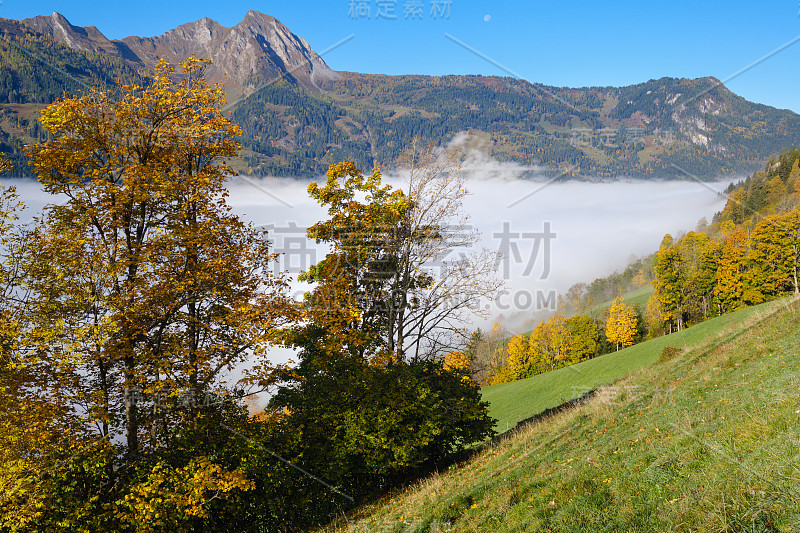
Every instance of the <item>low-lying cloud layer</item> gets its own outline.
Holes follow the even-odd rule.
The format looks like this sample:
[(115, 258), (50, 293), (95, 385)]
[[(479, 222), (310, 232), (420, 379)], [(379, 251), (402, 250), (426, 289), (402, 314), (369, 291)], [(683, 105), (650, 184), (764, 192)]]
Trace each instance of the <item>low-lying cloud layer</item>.
[[(631, 255), (642, 256), (655, 251), (665, 233), (679, 234), (693, 229), (701, 216), (709, 219), (724, 206), (724, 197), (720, 193), (728, 183), (699, 183), (691, 181), (652, 182), (635, 180), (596, 183), (576, 181), (550, 183), (497, 177), (486, 179), (474, 176), (467, 182), (471, 194), (464, 203), (472, 218), (472, 223), (482, 234), (482, 245), (501, 254), (497, 264), (500, 273), (506, 277), (510, 292), (504, 295), (494, 305), (493, 311), (504, 316), (533, 310), (538, 302), (546, 301), (551, 291), (564, 292), (574, 283), (606, 275), (627, 265)], [(309, 182), (266, 178), (261, 179), (247, 178), (230, 183), (230, 200), (236, 211), (255, 223), (272, 227), (277, 250), (286, 253), (285, 264), (295, 270), (320, 258), (321, 251), (302, 240), (302, 229), (325, 216), (324, 210), (309, 200), (306, 191)], [(402, 184), (398, 178), (388, 178), (394, 187)]]
[[(517, 169), (498, 166), (486, 171), (469, 171), (468, 188), (471, 193), (464, 202), (473, 224), (482, 234), (481, 245), (498, 252), (497, 270), (506, 278), (508, 291), (484, 305), (512, 329), (531, 327), (526, 319), (542, 306), (554, 303), (555, 293), (563, 293), (575, 282), (587, 282), (625, 267), (632, 255), (643, 256), (655, 251), (665, 233), (678, 234), (693, 229), (701, 217), (710, 218), (724, 206), (723, 190), (728, 183), (699, 183), (692, 181), (657, 182), (637, 180), (606, 182), (565, 181), (552, 183), (519, 179)], [(305, 228), (326, 216), (325, 210), (307, 196), (308, 181), (287, 179), (241, 177), (229, 181), (229, 201), (235, 212), (247, 220), (270, 229), (276, 251), (285, 253), (281, 266), (294, 274), (321, 259), (325, 250), (305, 238)], [(21, 200), (29, 207), (20, 218), (29, 220), (52, 200), (35, 181), (7, 180), (6, 184), (16, 184)], [(386, 180), (394, 186), (403, 186), (400, 177), (390, 177)], [(304, 288), (297, 284), (294, 288), (297, 297)], [(287, 352), (275, 357), (281, 359), (290, 357)], [(484, 320), (476, 320), (476, 325), (485, 325)]]

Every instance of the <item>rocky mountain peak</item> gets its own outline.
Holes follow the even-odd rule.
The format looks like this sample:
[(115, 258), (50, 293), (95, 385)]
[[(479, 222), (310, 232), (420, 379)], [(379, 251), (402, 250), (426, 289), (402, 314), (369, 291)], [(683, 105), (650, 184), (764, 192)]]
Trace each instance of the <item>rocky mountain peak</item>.
[(108, 40), (95, 26), (81, 27), (72, 25), (64, 15), (54, 11), (50, 16), (41, 16), (25, 19), (20, 22), (35, 32), (46, 35), (60, 42), (73, 49), (94, 53), (102, 53), (124, 59), (133, 63), (139, 63), (138, 58), (122, 42)]
[[(89, 28), (83, 28), (74, 26), (61, 14), (54, 11), (50, 16), (38, 16), (31, 18), (22, 20), (21, 22), (35, 31), (49, 36), (65, 44), (71, 48), (84, 51), (95, 52), (97, 47), (92, 41)], [(103, 40), (108, 41), (96, 28), (91, 27), (91, 34)]]
[(20, 21), (34, 31), (47, 35), (71, 48), (88, 52), (109, 54), (149, 68), (162, 56), (175, 65), (190, 55), (212, 60), (205, 76), (211, 81), (223, 83), (230, 98), (250, 94), (261, 86), (283, 78), (315, 90), (317, 80), (332, 79), (338, 76), (311, 47), (308, 42), (294, 34), (276, 18), (250, 9), (240, 23), (232, 28), (225, 27), (207, 17), (185, 24), (154, 37), (129, 36), (121, 40), (109, 40), (95, 27), (74, 27), (62, 14), (55, 12), (49, 16), (39, 16)]
[(250, 9), (246, 14), (244, 18), (240, 24), (256, 24), (262, 26), (275, 22), (280, 23), (276, 18), (266, 14)]

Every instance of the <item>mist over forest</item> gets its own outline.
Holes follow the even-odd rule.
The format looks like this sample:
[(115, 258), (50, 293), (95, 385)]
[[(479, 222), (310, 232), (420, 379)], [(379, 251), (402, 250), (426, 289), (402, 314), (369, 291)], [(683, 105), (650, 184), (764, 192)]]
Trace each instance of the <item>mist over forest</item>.
[[(725, 196), (720, 194), (730, 182), (656, 181), (625, 179), (614, 181), (587, 181), (573, 180), (552, 182), (517, 178), (521, 171), (513, 165), (499, 164), (467, 172), (469, 196), (465, 199), (465, 208), (481, 235), (481, 245), (502, 255), (497, 264), (500, 273), (506, 278), (508, 291), (493, 302), (487, 302), (493, 317), (512, 329), (531, 327), (527, 316), (537, 310), (537, 302), (548, 302), (553, 290), (562, 295), (573, 283), (586, 282), (624, 268), (634, 256), (640, 257), (655, 252), (664, 234), (680, 235), (691, 230), (700, 218), (710, 219), (725, 205)], [(308, 196), (307, 189), (311, 180), (240, 176), (228, 181), (229, 200), (234, 212), (246, 220), (269, 231), (274, 251), (283, 254), (276, 269), (288, 271), (293, 277), (324, 257), (324, 248), (305, 238), (305, 229), (325, 216), (325, 211)], [(22, 213), (21, 220), (29, 220), (51, 200), (33, 180), (13, 180), (27, 209)], [(403, 186), (402, 172), (389, 174), (384, 181), (396, 188)], [(306, 285), (295, 283), (292, 290), (298, 299)], [(550, 253), (546, 255), (545, 232), (549, 226)], [(542, 241), (535, 251), (537, 238)]]
[[(725, 197), (718, 195), (730, 182), (658, 181), (624, 180), (609, 182), (570, 181), (550, 183), (539, 181), (514, 179), (511, 171), (504, 177), (493, 170), (491, 177), (472, 174), (467, 183), (470, 193), (464, 206), (482, 236), (481, 245), (504, 254), (497, 266), (501, 274), (507, 274), (508, 293), (490, 304), (493, 315), (510, 328), (523, 327), (527, 315), (536, 310), (537, 295), (546, 301), (552, 289), (561, 294), (576, 282), (587, 282), (625, 267), (633, 255), (640, 257), (656, 251), (664, 234), (678, 235), (694, 229), (694, 225), (702, 216), (709, 220), (725, 205)], [(310, 259), (320, 259), (323, 255), (315, 250), (313, 242), (301, 243), (302, 230), (324, 216), (324, 211), (309, 198), (306, 191), (309, 182), (276, 178), (234, 179), (229, 185), (231, 203), (235, 211), (255, 224), (273, 228), (273, 240), (276, 251), (288, 252), (281, 265), (293, 271), (307, 266)], [(548, 223), (551, 232), (549, 264), (546, 260), (544, 239), (535, 253), (535, 234), (544, 234)], [(402, 177), (392, 176), (385, 180), (394, 187), (402, 186)]]

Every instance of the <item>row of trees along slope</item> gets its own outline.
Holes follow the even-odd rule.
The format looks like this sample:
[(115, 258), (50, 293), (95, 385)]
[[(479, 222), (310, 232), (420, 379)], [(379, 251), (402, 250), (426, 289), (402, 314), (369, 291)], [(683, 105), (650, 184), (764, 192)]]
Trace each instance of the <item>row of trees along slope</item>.
[[(13, 188), (2, 188), (0, 219), (0, 405), (0, 531), (290, 531), (316, 524), (492, 435), (492, 423), (478, 390), (463, 370), (445, 367), (435, 356), (461, 343), (467, 310), (499, 283), (488, 271), (494, 257), (480, 251), (433, 272), (424, 265), (444, 258), (454, 246), (475, 242), (476, 235), (455, 232), (465, 190), (449, 160), (424, 149), (413, 150), (408, 190), (401, 191), (382, 184), (379, 171), (365, 177), (348, 162), (332, 166), (324, 186), (311, 185), (309, 194), (327, 208), (330, 218), (311, 227), (308, 237), (329, 243), (332, 252), (303, 276), (315, 287), (303, 302), (293, 302), (286, 295), (287, 279), (275, 274), (266, 235), (237, 219), (226, 202), (225, 177), (232, 173), (225, 160), (237, 154), (239, 129), (221, 114), (222, 91), (201, 78), (204, 61), (188, 58), (179, 73), (162, 61), (146, 84), (124, 86), (118, 94), (95, 91), (58, 101), (43, 110), (40, 120), (49, 140), (27, 147), (27, 157), (53, 201), (30, 226), (14, 223), (20, 206)], [(296, 367), (270, 365), (268, 347), (277, 343), (298, 348), (300, 362)], [(244, 402), (245, 388), (274, 393), (266, 411), (250, 417)], [(245, 380), (230, 385), (226, 371), (243, 364), (249, 367)]]
[(503, 330), (499, 323), (495, 324), (491, 332), (486, 335), (479, 331), (474, 333), (464, 353), (457, 352), (448, 355), (446, 360), (452, 364), (460, 358), (466, 358), (466, 366), (472, 371), (473, 377), (487, 384), (497, 384), (526, 378), (587, 360), (634, 344), (643, 339), (642, 322), (640, 314), (635, 307), (627, 304), (619, 296), (613, 300), (610, 307), (600, 314), (581, 313), (567, 317), (561, 311), (542, 321), (529, 333), (511, 335)]
[[(577, 282), (564, 294), (558, 297), (558, 313), (542, 317), (539, 323), (532, 331), (525, 333), (511, 333), (496, 322), (488, 333), (478, 329), (473, 332), (463, 352), (448, 354), (446, 362), (469, 369), (474, 380), (484, 384), (495, 384), (526, 378), (612, 352), (644, 340), (648, 333), (645, 319), (646, 299), (651, 281), (655, 278), (655, 253), (631, 262), (624, 270), (588, 283)], [(629, 302), (632, 293), (638, 296)]]
[(728, 200), (722, 212), (716, 214), (710, 226), (702, 219), (695, 230), (678, 239), (666, 234), (656, 255), (654, 289), (653, 295), (648, 303), (647, 318), (651, 335), (675, 331), (709, 318), (789, 294), (799, 294), (798, 273), (800, 258), (800, 149), (792, 149), (772, 158), (764, 168), (728, 190)]
[[(710, 318), (786, 295), (800, 295), (800, 207), (800, 149), (792, 149), (770, 159), (762, 170), (726, 190), (728, 200), (723, 210), (715, 215), (710, 225), (704, 217), (698, 223), (696, 229), (676, 239), (666, 234), (657, 253), (632, 263), (625, 271), (592, 282), (575, 284), (559, 302), (564, 309), (586, 313), (599, 299), (616, 298), (600, 318), (583, 313), (568, 317), (560, 313), (540, 323), (530, 334), (510, 335), (497, 325), (487, 336), (476, 332), (466, 352), (474, 376), (485, 383), (500, 383), (528, 377), (628, 346), (643, 339), (671, 333)], [(652, 283), (653, 291), (645, 309), (624, 305), (618, 296), (626, 291)]]

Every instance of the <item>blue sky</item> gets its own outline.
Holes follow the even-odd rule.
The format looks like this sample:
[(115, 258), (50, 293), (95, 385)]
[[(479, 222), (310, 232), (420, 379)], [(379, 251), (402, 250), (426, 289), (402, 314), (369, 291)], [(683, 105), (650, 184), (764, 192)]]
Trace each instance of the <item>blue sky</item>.
[[(530, 81), (562, 86), (626, 85), (664, 76), (692, 78), (711, 75), (725, 81), (731, 90), (751, 100), (800, 112), (800, 7), (797, 0), (708, 1), (704, 0), (662, 2), (622, 0), (617, 2), (518, 0), (340, 0), (310, 1), (226, 0), (222, 2), (195, 0), (112, 2), (56, 2), (44, 0), (1, 0), (0, 17), (18, 19), (59, 11), (75, 25), (95, 25), (109, 38), (158, 35), (178, 25), (207, 16), (229, 27), (239, 22), (250, 8), (275, 16), (320, 52), (352, 35), (350, 39), (323, 55), (333, 69), (386, 74), (466, 74), (508, 75), (509, 70)], [(799, 40), (759, 62), (763, 58), (795, 39)], [(436, 18), (432, 12), (434, 3), (439, 6)]]

